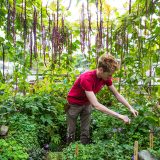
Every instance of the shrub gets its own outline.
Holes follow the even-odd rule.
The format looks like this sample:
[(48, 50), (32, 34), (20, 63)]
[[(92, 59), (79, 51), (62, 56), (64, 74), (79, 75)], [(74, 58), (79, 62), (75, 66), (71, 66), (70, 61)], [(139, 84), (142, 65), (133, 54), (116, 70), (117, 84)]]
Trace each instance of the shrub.
[(26, 148), (20, 145), (20, 144), (13, 140), (8, 140), (0, 139), (0, 159), (7, 160), (11, 159), (14, 160), (26, 160), (29, 158), (29, 154), (28, 156)]

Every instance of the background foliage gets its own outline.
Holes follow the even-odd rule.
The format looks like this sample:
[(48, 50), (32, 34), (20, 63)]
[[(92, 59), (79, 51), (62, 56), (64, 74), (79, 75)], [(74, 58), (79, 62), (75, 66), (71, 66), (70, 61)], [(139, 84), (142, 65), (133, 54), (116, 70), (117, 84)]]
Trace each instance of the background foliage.
[[(159, 85), (154, 85), (156, 80), (152, 73), (154, 64), (156, 71), (156, 76), (160, 76), (160, 69), (158, 65), (160, 61), (160, 24), (159, 26), (160, 2), (157, 0), (136, 0), (133, 5), (130, 1), (124, 5), (128, 6), (128, 10), (124, 15), (120, 16), (117, 10), (112, 9), (104, 0), (89, 0), (81, 8), (81, 18), (79, 21), (71, 22), (66, 19), (71, 14), (69, 7), (63, 6), (62, 0), (58, 0), (44, 6), (40, 0), (0, 0), (0, 59), (3, 63), (3, 67), (0, 73), (0, 125), (4, 125), (9, 126), (9, 130), (8, 135), (0, 137), (0, 159), (36, 159), (108, 159), (110, 160), (131, 159), (133, 152), (134, 141), (139, 141), (139, 150), (141, 150), (149, 148), (149, 130), (154, 131), (154, 148), (150, 151), (158, 157), (160, 157), (159, 143), (160, 111), (159, 105), (160, 101), (160, 89)], [(97, 96), (98, 100), (103, 104), (112, 109), (123, 114), (128, 114), (132, 121), (131, 125), (127, 126), (113, 117), (107, 116), (94, 110), (92, 115), (91, 132), (92, 144), (84, 146), (78, 142), (70, 145), (66, 147), (66, 122), (64, 110), (67, 94), (75, 79), (82, 71), (96, 67), (98, 57), (103, 53), (114, 55), (120, 62), (120, 70), (114, 76), (114, 83), (120, 93), (124, 95), (129, 102), (140, 112), (138, 118), (133, 118), (128, 111), (120, 104), (115, 99), (105, 88)], [(4, 74), (4, 63), (9, 61), (14, 63), (13, 74)], [(27, 77), (34, 74), (36, 78), (33, 85), (27, 81)], [(79, 124), (76, 135), (77, 142), (79, 140)], [(117, 15), (115, 19), (110, 19), (113, 12)], [(92, 13), (92, 6), (96, 7), (96, 12)], [(149, 77), (145, 74), (149, 70)], [(80, 4), (81, 0), (76, 2)], [(43, 79), (39, 78), (43, 75)]]

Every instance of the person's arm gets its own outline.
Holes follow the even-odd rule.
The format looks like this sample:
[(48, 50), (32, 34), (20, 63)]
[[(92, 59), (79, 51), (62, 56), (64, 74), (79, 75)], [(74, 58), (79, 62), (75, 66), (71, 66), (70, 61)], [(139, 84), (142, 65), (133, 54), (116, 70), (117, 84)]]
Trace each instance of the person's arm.
[(92, 92), (94, 91), (85, 91), (86, 95), (92, 106), (93, 106), (98, 110), (105, 113), (113, 116), (118, 118), (122, 120), (126, 123), (130, 123), (130, 118), (129, 120), (128, 116), (125, 116), (111, 110), (106, 107), (100, 103), (98, 101), (94, 93)]
[(112, 86), (108, 86), (108, 87), (112, 93), (113, 93), (117, 100), (127, 107), (128, 107), (128, 108), (133, 115), (136, 116), (138, 115), (138, 113), (127, 101), (116, 89), (114, 86), (115, 85), (110, 85)]

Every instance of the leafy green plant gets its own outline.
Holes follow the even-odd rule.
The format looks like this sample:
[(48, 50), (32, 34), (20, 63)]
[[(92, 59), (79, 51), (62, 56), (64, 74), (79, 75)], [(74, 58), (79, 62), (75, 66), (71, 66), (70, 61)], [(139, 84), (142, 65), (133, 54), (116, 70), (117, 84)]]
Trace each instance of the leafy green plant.
[(38, 148), (39, 146), (38, 140), (37, 137), (38, 130), (38, 126), (34, 121), (33, 117), (30, 117), (25, 114), (17, 113), (16, 114), (10, 115), (8, 119), (7, 118), (7, 123), (9, 126), (9, 133), (7, 137), (7, 139), (11, 140), (15, 140), (22, 145), (22, 146), (28, 148), (26, 149)]
[(19, 143), (16, 142), (18, 141), (12, 140), (8, 140), (0, 139), (0, 159), (6, 160), (10, 159), (17, 160), (26, 160), (30, 157), (29, 156), (25, 147), (21, 147), (23, 146)]
[(128, 160), (131, 159), (131, 155), (133, 147), (134, 146), (128, 145), (120, 145), (118, 142), (111, 139), (112, 140), (104, 141), (99, 141), (95, 144), (85, 145), (85, 146), (81, 144), (77, 143), (69, 145), (68, 147), (63, 150), (62, 159), (75, 159), (80, 160), (80, 159), (84, 160), (91, 159), (95, 160), (98, 159), (104, 160), (102, 159), (108, 160), (112, 159), (110, 160), (120, 159), (120, 160), (124, 159)]
[(48, 160), (62, 160), (62, 153), (60, 152), (48, 152), (47, 159)]
[(34, 148), (28, 151), (29, 155), (29, 159), (34, 160), (45, 160), (46, 159), (47, 151), (46, 151), (42, 148), (43, 149), (39, 148)]
[(4, 101), (8, 99), (12, 94), (11, 89), (11, 85), (9, 84), (5, 84), (1, 82), (0, 83), (0, 104)]
[(151, 153), (153, 155), (157, 158), (160, 158), (160, 149), (156, 150), (152, 149), (148, 149)]

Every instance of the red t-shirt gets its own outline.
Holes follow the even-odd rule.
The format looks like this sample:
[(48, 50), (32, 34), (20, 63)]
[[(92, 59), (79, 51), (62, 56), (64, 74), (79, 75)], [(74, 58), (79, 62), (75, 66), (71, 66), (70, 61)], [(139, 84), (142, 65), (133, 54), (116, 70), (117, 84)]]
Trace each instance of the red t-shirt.
[(112, 86), (112, 81), (111, 79), (105, 80), (101, 79), (103, 78), (98, 78), (96, 74), (96, 70), (91, 70), (93, 71), (89, 71), (85, 72), (78, 77), (68, 94), (67, 99), (69, 104), (75, 104), (80, 105), (89, 104), (89, 101), (87, 97), (86, 96), (85, 91), (93, 91), (95, 94), (101, 90), (104, 85), (110, 86), (111, 84)]

